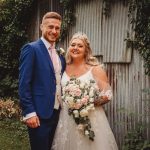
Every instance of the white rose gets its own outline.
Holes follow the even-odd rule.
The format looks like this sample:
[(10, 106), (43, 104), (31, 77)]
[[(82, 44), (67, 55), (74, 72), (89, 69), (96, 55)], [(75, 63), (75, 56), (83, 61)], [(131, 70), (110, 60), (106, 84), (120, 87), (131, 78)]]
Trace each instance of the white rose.
[(94, 89), (93, 85), (90, 89), (90, 90), (94, 90)]
[(86, 90), (84, 93), (84, 96), (88, 96), (86, 95), (88, 94)]
[(86, 107), (86, 108), (88, 112), (91, 108), (90, 109), (89, 105)]
[(90, 102), (94, 102), (94, 98), (90, 98), (89, 100)]
[(82, 101), (79, 99), (77, 99), (76, 102), (79, 103)]
[(92, 90), (90, 90), (89, 96), (92, 97), (94, 96), (94, 91)]
[(86, 82), (85, 87), (87, 90), (89, 87), (89, 86)]
[(90, 85), (90, 81), (88, 80), (86, 80), (86, 82), (89, 86)]
[(62, 95), (62, 99), (64, 100), (65, 99), (65, 95)]
[(79, 112), (76, 110), (73, 111), (73, 112), (75, 116), (75, 118), (78, 118), (79, 116)]
[(85, 109), (81, 110), (80, 113), (81, 117), (89, 116), (88, 115), (88, 111)]
[(83, 131), (84, 129), (84, 125), (83, 124), (79, 124), (77, 127), (78, 130)]
[(94, 104), (89, 104), (87, 107), (87, 111), (91, 110), (95, 110)]
[(67, 96), (66, 99), (67, 102), (73, 102), (73, 97)]
[(71, 109), (72, 108), (74, 107), (74, 103), (73, 98), (68, 96), (68, 97), (65, 98), (65, 101)]
[(94, 104), (90, 104), (89, 106), (90, 110), (95, 110)]
[(89, 135), (89, 131), (87, 130), (85, 130), (85, 135)]
[(86, 84), (82, 83), (80, 84), (80, 88), (82, 88), (83, 89), (85, 85)]
[(65, 50), (62, 48), (60, 48), (60, 53), (63, 54), (65, 53)]
[(73, 83), (71, 83), (73, 82), (69, 83), (68, 88), (69, 88), (73, 87)]

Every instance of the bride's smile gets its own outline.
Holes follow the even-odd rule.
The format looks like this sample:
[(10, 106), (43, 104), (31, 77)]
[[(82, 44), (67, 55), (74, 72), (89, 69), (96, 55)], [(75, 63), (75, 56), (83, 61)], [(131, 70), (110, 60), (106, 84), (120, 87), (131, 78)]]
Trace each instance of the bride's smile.
[(85, 47), (83, 41), (79, 39), (74, 39), (74, 41), (73, 39), (69, 48), (70, 55), (73, 59), (78, 58), (79, 59), (83, 59), (85, 55)]

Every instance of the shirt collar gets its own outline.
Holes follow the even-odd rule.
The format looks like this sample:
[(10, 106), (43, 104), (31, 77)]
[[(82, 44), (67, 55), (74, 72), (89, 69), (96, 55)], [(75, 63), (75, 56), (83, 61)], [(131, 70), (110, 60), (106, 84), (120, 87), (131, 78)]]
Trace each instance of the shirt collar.
[[(48, 50), (51, 46), (51, 45), (42, 35), (41, 39)], [(55, 44), (55, 43), (54, 42), (54, 44)], [(55, 45), (54, 46), (55, 48)]]

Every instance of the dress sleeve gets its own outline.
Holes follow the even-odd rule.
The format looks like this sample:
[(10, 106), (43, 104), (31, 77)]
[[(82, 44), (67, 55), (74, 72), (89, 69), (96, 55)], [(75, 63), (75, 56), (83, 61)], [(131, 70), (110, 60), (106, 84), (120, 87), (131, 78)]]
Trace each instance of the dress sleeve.
[(111, 87), (108, 81), (108, 80), (105, 70), (100, 66), (95, 66), (94, 68), (93, 66), (92, 73), (94, 78), (100, 91), (99, 99), (98, 100), (100, 105), (104, 104), (108, 102), (112, 99), (112, 95), (113, 96)]

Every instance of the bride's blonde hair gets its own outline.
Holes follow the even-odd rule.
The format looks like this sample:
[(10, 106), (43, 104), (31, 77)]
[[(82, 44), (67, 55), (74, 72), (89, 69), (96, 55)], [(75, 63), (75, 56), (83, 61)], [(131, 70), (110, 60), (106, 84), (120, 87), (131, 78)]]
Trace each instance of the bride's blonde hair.
[[(71, 44), (74, 39), (78, 39), (82, 40), (85, 45), (85, 60), (86, 64), (93, 65), (99, 65), (99, 63), (96, 57), (93, 57), (92, 52), (92, 50), (90, 46), (90, 43), (86, 34), (81, 32), (78, 32), (74, 34), (71, 39), (69, 43), (70, 46)], [(69, 52), (69, 47), (66, 54), (66, 60), (67, 64), (71, 64), (72, 63), (72, 59)]]

